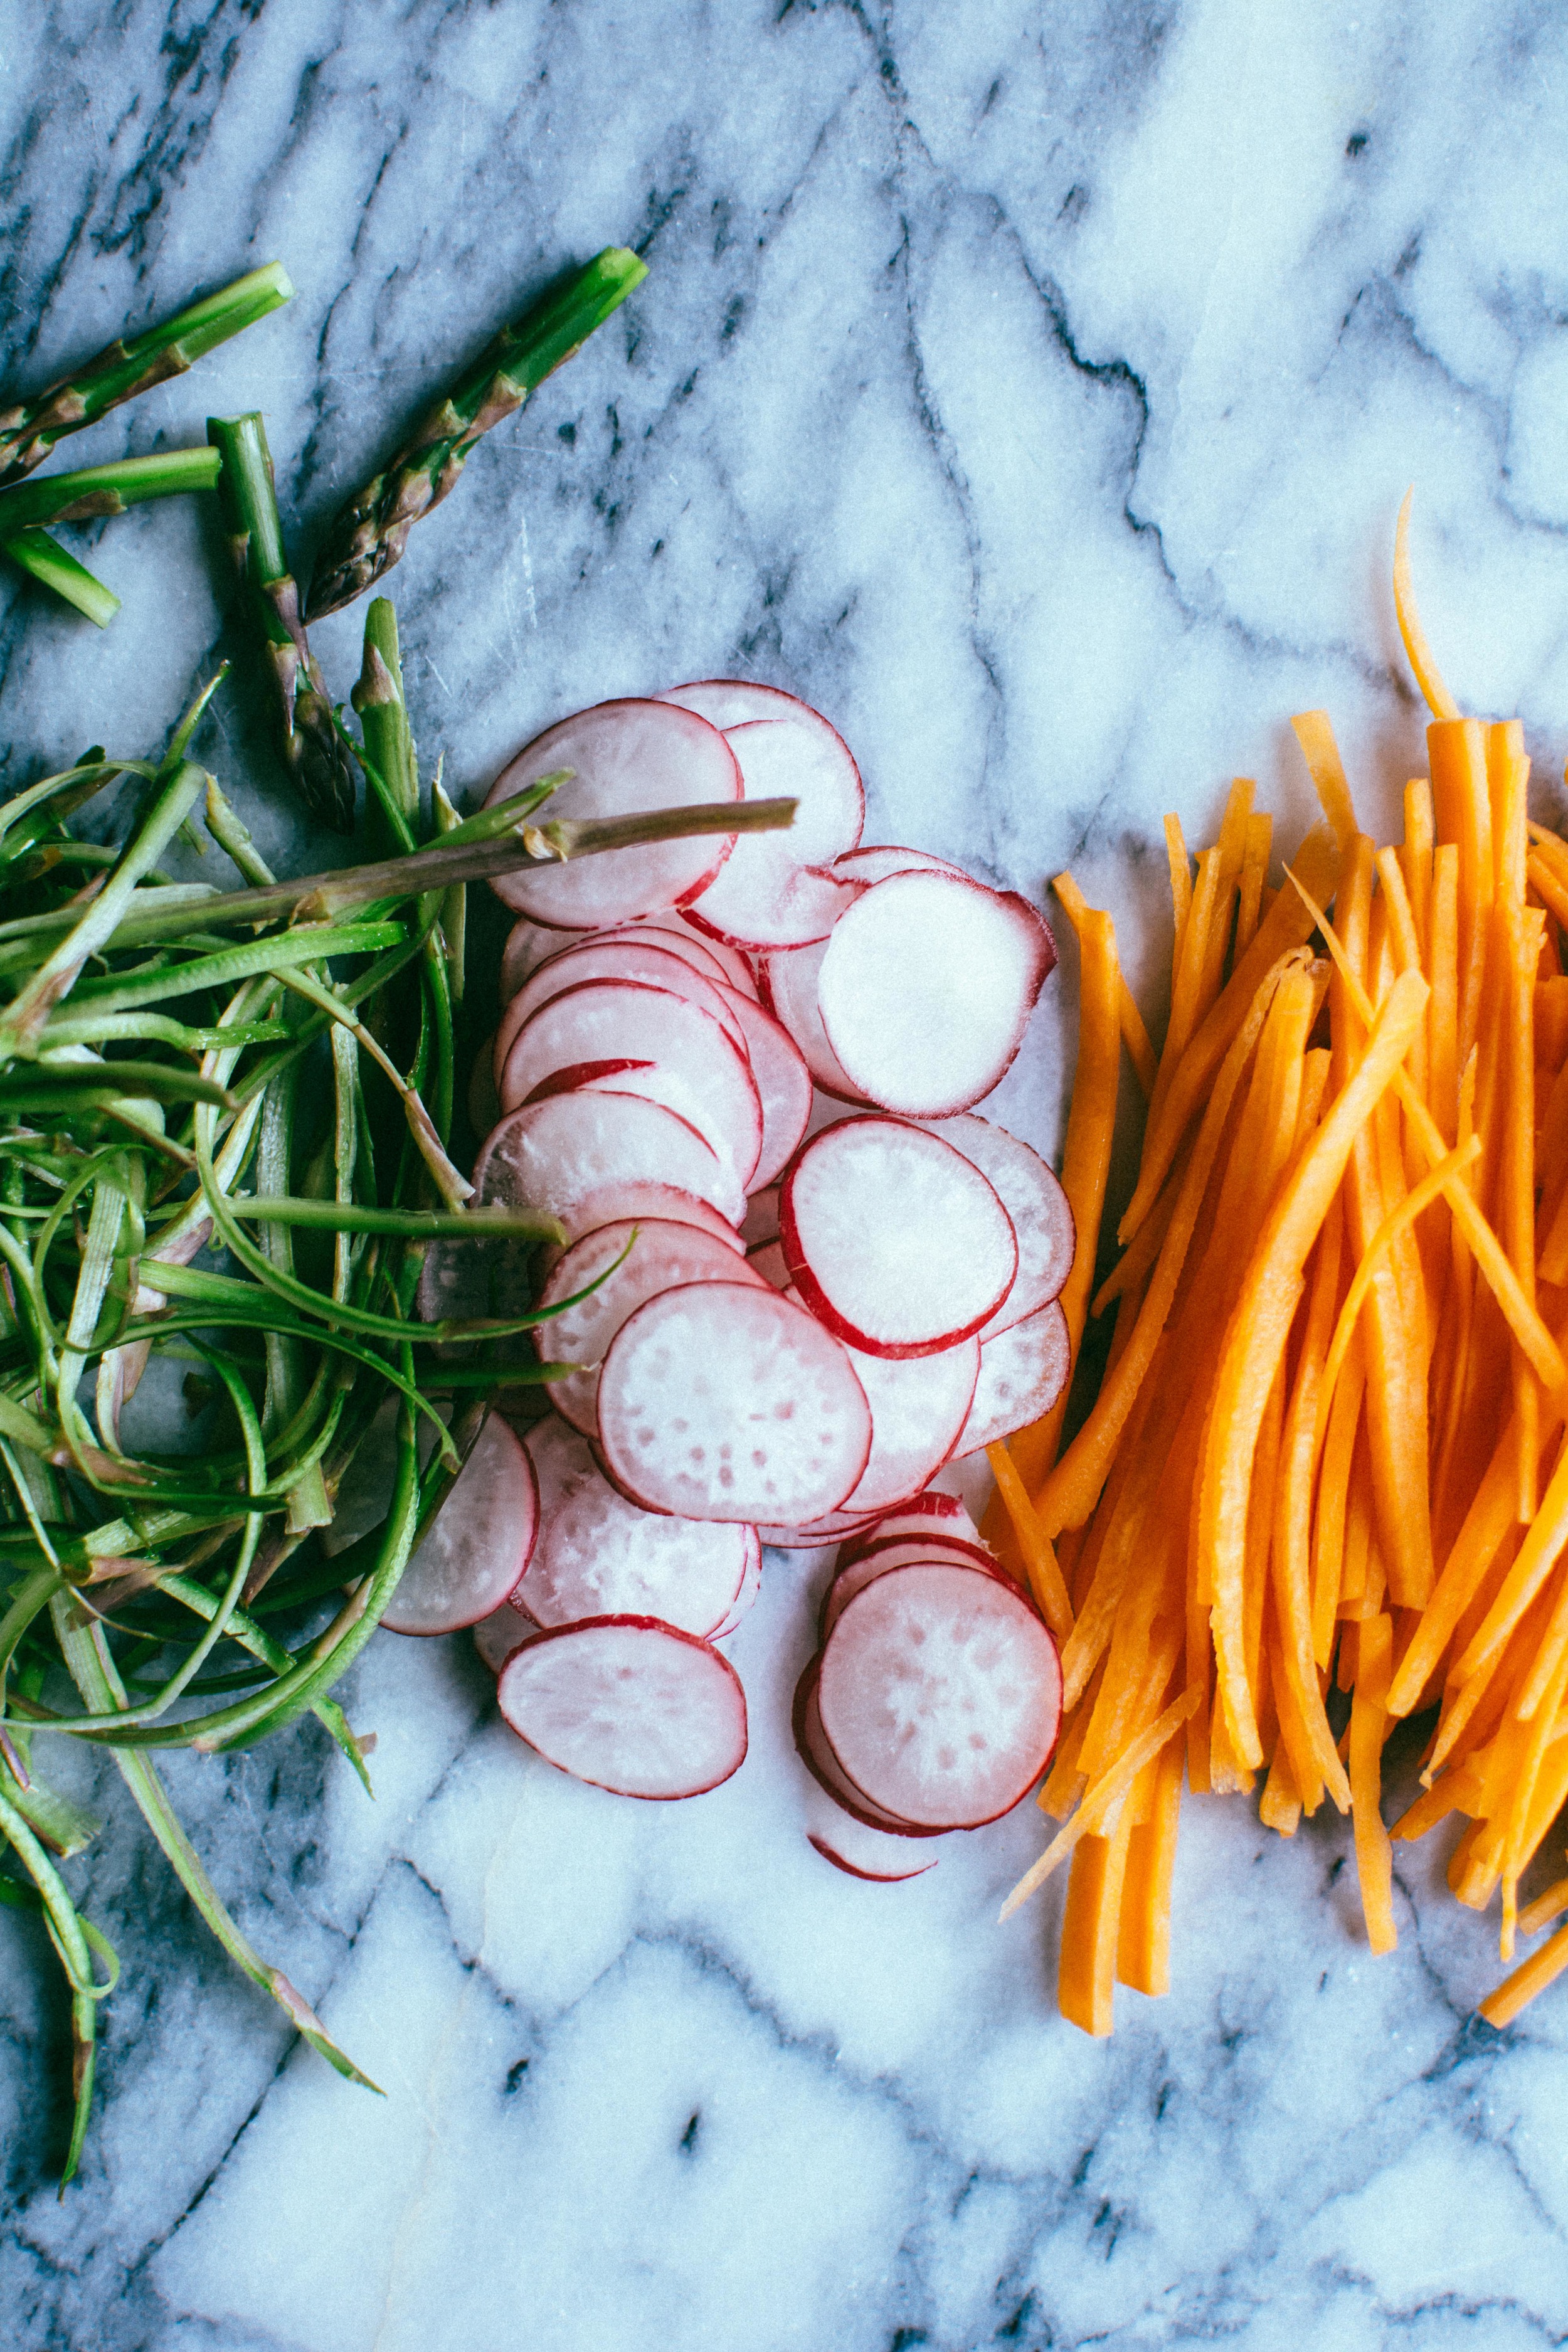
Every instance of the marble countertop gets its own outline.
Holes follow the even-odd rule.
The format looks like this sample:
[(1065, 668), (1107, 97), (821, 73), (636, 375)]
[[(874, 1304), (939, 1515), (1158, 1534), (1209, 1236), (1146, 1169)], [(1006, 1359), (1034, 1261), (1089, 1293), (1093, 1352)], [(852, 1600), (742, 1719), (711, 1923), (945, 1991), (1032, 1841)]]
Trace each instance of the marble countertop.
[[(416, 730), (465, 792), (549, 719), (590, 700), (726, 671), (798, 688), (841, 726), (867, 773), (869, 837), (915, 841), (1034, 895), (1066, 861), (1116, 916), (1131, 975), (1152, 1011), (1169, 944), (1160, 812), (1205, 835), (1234, 770), (1252, 774), (1287, 837), (1309, 817), (1289, 712), (1330, 706), (1367, 817), (1385, 834), (1423, 737), (1387, 592), (1394, 509), (1416, 481), (1416, 555), (1428, 633), (1469, 705), (1524, 718), (1542, 809), (1560, 810), (1568, 705), (1568, 20), (1549, 5), (1038, 0), (2, 0), (6, 382), (32, 387), (116, 331), (276, 255), (300, 289), (289, 309), (94, 433), (79, 461), (202, 437), (204, 416), (261, 404), (301, 547), (443, 374), (553, 270), (613, 241), (637, 247), (652, 274), (599, 340), (481, 449), (393, 578)], [(83, 2178), (58, 2203), (47, 2130), (66, 2030), (41, 1940), (0, 1913), (0, 2305), (7, 2344), (88, 2352), (897, 2352), (1003, 2346), (1531, 2347), (1568, 2334), (1568, 2000), (1559, 1989), (1501, 2036), (1471, 2017), (1498, 1969), (1493, 1929), (1447, 1897), (1442, 1832), (1396, 1853), (1397, 1953), (1374, 1962), (1361, 1931), (1347, 1827), (1331, 1813), (1281, 1843), (1237, 1801), (1188, 1800), (1176, 1873), (1174, 1991), (1120, 1997), (1115, 2038), (1091, 2043), (1054, 2011), (1055, 1891), (1000, 1930), (996, 1901), (1041, 1844), (1030, 1806), (901, 1889), (856, 1885), (806, 1847), (785, 1705), (826, 1562), (774, 1555), (733, 1652), (752, 1699), (752, 1755), (732, 1784), (689, 1805), (639, 1808), (556, 1777), (506, 1734), (467, 1643), (376, 1640), (347, 1691), (355, 1726), (377, 1733), (373, 1805), (312, 1732), (170, 1770), (178, 1803), (227, 1901), (388, 2095), (343, 2084), (224, 1963), (109, 1781), (111, 1832), (79, 1871), (123, 1955)], [(19, 778), (100, 740), (151, 746), (223, 645), (226, 586), (213, 520), (195, 500), (144, 509), (102, 530), (91, 560), (125, 604), (102, 638), (10, 583), (0, 593), (0, 739)], [(322, 855), (295, 826), (241, 683), (206, 743), (275, 859)], [(1069, 953), (1007, 1084), (1006, 1116), (1054, 1149), (1076, 1013)], [(315, 635), (340, 696), (358, 667), (353, 610)]]

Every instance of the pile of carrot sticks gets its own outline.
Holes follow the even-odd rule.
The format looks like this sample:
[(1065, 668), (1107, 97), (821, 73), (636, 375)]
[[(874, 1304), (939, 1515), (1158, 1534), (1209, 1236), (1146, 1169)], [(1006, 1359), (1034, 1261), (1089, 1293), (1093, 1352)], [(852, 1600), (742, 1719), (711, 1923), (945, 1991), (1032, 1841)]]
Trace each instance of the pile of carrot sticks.
[[(1381, 850), (1361, 830), (1326, 713), (1293, 721), (1326, 817), (1270, 883), (1271, 822), (1237, 782), (1215, 845), (1191, 861), (1176, 817), (1166, 819), (1174, 920), (1169, 1025), (1157, 1057), (1120, 968), (1113, 926), (1063, 875), (1054, 886), (1080, 946), (1080, 1045), (1061, 1172), (1078, 1223), (1078, 1254), (1063, 1299), (1076, 1355), (1089, 1314), (1115, 1318), (1097, 1391), (1058, 1410), (991, 1453), (998, 1487), (986, 1533), (1029, 1583), (1061, 1646), (1066, 1706), (1062, 1739), (1038, 1803), (1062, 1828), (1009, 1898), (1004, 1916), (1070, 1861), (1058, 1972), (1061, 2012), (1091, 2034), (1110, 2032), (1116, 1982), (1155, 1995), (1169, 1989), (1172, 1882), (1183, 1791), (1256, 1793), (1262, 1822), (1288, 1836), (1327, 1799), (1351, 1820), (1366, 1934), (1376, 1953), (1395, 1946), (1392, 1840), (1420, 1837), (1454, 1811), (1468, 1818), (1447, 1870), (1453, 1894), (1479, 1911), (1500, 1895), (1502, 1959), (1568, 1909), (1568, 1878), (1521, 1908), (1519, 1885), (1568, 1794), (1568, 846), (1527, 817), (1528, 763), (1519, 724), (1461, 717), (1436, 669), (1409, 593), (1406, 500), (1395, 551), (1395, 609), (1430, 710), (1428, 773), (1405, 788), (1404, 842)], [(1123, 1050), (1147, 1098), (1142, 1157), (1111, 1269), (1093, 1292)], [(1429, 1720), (1418, 1799), (1388, 1831), (1381, 1809), (1384, 1746), (1403, 1717)], [(1568, 1964), (1565, 1926), (1480, 2004), (1500, 2027)]]

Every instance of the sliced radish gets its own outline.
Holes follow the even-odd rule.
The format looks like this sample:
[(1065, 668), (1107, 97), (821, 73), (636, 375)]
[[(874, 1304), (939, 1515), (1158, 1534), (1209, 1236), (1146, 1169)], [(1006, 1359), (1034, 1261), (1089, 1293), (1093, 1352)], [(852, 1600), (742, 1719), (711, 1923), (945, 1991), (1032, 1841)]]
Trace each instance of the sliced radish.
[(658, 698), (695, 711), (723, 730), (754, 720), (785, 718), (822, 731), (837, 746), (840, 760), (854, 769), (858, 787), (858, 772), (846, 743), (828, 720), (812, 706), (785, 690), (749, 680), (718, 678), (690, 682), (661, 692)]
[[(627, 815), (678, 805), (739, 802), (743, 790), (737, 757), (721, 733), (694, 713), (660, 701), (623, 699), (603, 703), (560, 721), (535, 739), (508, 765), (487, 797), (486, 806), (514, 796), (555, 770), (574, 771), (541, 812), (538, 822)], [(570, 929), (622, 922), (683, 904), (707, 888), (721, 871), (734, 836), (708, 835), (659, 842), (589, 856), (577, 862), (525, 868), (498, 878), (493, 886), (503, 900), (538, 924)]]
[(719, 962), (731, 984), (744, 993), (757, 998), (758, 982), (752, 961), (744, 950), (702, 929), (689, 909), (676, 909), (660, 927), (683, 930), (689, 939), (695, 939), (712, 959)]
[(701, 935), (679, 908), (623, 928), (598, 934), (601, 938), (641, 940), (679, 956), (702, 977), (735, 988), (755, 1000), (755, 980), (746, 957), (726, 944)]
[(879, 1576), (916, 1566), (944, 1564), (973, 1569), (988, 1575), (1005, 1576), (994, 1559), (973, 1548), (960, 1548), (934, 1537), (869, 1551), (838, 1569), (824, 1597), (820, 1622), (820, 1639), (825, 1643), (848, 1602)]
[(611, 1181), (592, 1188), (574, 1202), (563, 1219), (569, 1243), (605, 1224), (628, 1220), (641, 1221), (662, 1220), (698, 1226), (726, 1243), (738, 1256), (744, 1256), (744, 1244), (737, 1229), (718, 1209), (689, 1190), (662, 1182), (630, 1180)]
[(761, 993), (764, 1003), (796, 1045), (817, 1087), (837, 1099), (862, 1105), (868, 1099), (854, 1087), (840, 1065), (823, 1027), (817, 999), (817, 982), (828, 943), (826, 940), (808, 946), (782, 951), (763, 958), (760, 967)]
[(834, 860), (834, 872), (866, 887), (900, 872), (934, 872), (963, 880), (970, 879), (962, 867), (931, 854), (906, 846), (889, 845), (865, 845), (846, 852)]
[(812, 1076), (796, 1045), (783, 1025), (757, 1002), (737, 992), (728, 992), (731, 1013), (738, 1019), (762, 1110), (763, 1132), (757, 1165), (750, 1180), (749, 1192), (773, 1184), (801, 1141), (809, 1121), (812, 1100)]
[(857, 887), (827, 870), (832, 860), (857, 842), (864, 814), (858, 772), (830, 729), (792, 716), (743, 722), (727, 731), (725, 740), (739, 761), (748, 801), (789, 794), (798, 802), (794, 823), (784, 830), (740, 836), (731, 856), (704, 890), (690, 898), (692, 918), (700, 929), (741, 948), (795, 947), (826, 937), (841, 912), (854, 901)]
[(852, 1878), (871, 1884), (894, 1885), (922, 1875), (936, 1866), (940, 1857), (931, 1841), (912, 1841), (858, 1821), (828, 1794), (813, 1774), (805, 1780), (805, 1804), (807, 1842), (821, 1858)]
[(637, 1309), (613, 1340), (601, 1372), (598, 1400), (601, 1446), (615, 1482), (647, 1507), (704, 1519), (798, 1522), (838, 1507), (863, 1471), (870, 1442), (870, 1412), (847, 1353), (820, 1325), (763, 1284), (704, 1282), (665, 1292)]
[(552, 1413), (531, 1429), (525, 1441), (540, 1489), (540, 1527), (533, 1554), (513, 1600), (547, 1627), (615, 1614), (647, 1615), (706, 1639), (725, 1629), (742, 1601), (748, 1572), (760, 1558), (760, 1546), (752, 1528), (651, 1515), (626, 1500), (605, 1478), (584, 1440)]
[(491, 1673), (498, 1675), (506, 1661), (528, 1636), (539, 1630), (537, 1621), (512, 1601), (507, 1601), (474, 1627), (473, 1635), (476, 1650)]
[(761, 1578), (762, 1545), (758, 1530), (753, 1527), (746, 1527), (741, 1531), (749, 1540), (748, 1556), (738, 1591), (724, 1620), (708, 1638), (716, 1641), (726, 1639), (735, 1631), (754, 1602), (760, 1591)]
[(917, 1556), (943, 1556), (967, 1560), (992, 1571), (999, 1569), (999, 1561), (976, 1534), (952, 1533), (947, 1527), (931, 1521), (913, 1533), (882, 1533), (880, 1521), (877, 1528), (842, 1546), (837, 1568), (839, 1574), (871, 1559), (886, 1565), (903, 1565)]
[(809, 1662), (795, 1688), (793, 1708), (793, 1725), (797, 1752), (820, 1787), (856, 1822), (900, 1838), (923, 1840), (942, 1834), (941, 1831), (912, 1824), (873, 1805), (845, 1774), (822, 1728), (817, 1696), (817, 1682), (821, 1662), (819, 1654)]
[(791, 1526), (760, 1523), (758, 1532), (764, 1545), (780, 1549), (805, 1550), (835, 1546), (876, 1523), (841, 1511), (822, 1515), (818, 1519)]
[(599, 1437), (596, 1404), (600, 1365), (616, 1332), (634, 1311), (663, 1290), (702, 1280), (762, 1281), (763, 1276), (736, 1257), (732, 1245), (687, 1223), (621, 1222), (598, 1228), (577, 1242), (555, 1262), (539, 1295), (538, 1306), (548, 1309), (598, 1283), (579, 1304), (563, 1309), (535, 1328), (532, 1339), (542, 1362), (574, 1363), (584, 1368), (551, 1383), (551, 1402), (566, 1422), (587, 1437)]
[(652, 1800), (674, 1800), (698, 1795), (720, 1785), (738, 1769), (747, 1748), (746, 1708), (742, 1685), (726, 1658), (706, 1643), (649, 1617), (613, 1615), (543, 1631), (525, 1642), (502, 1666), (497, 1697), (504, 1717), (522, 1739), (556, 1768), (614, 1793)]
[[(868, 1533), (855, 1539), (854, 1549), (889, 1538), (929, 1532), (941, 1532), (964, 1540), (978, 1541), (978, 1531), (962, 1498), (929, 1486), (892, 1510), (879, 1516)], [(842, 1558), (850, 1556), (848, 1548)]]
[(993, 1187), (967, 1160), (931, 1132), (891, 1118), (862, 1116), (825, 1128), (803, 1145), (781, 1182), (781, 1238), (786, 1260), (806, 1306), (848, 1344), (878, 1355), (917, 1358), (951, 1348), (980, 1328), (1004, 1299), (1016, 1274), (1017, 1254), (1009, 1220)]
[(528, 1019), (546, 1003), (585, 981), (637, 981), (666, 989), (689, 1000), (717, 1019), (737, 1046), (745, 1049), (745, 1033), (731, 1005), (732, 992), (715, 975), (712, 979), (698, 971), (671, 943), (666, 949), (653, 940), (621, 931), (566, 948), (540, 962), (506, 1005), (496, 1034), (492, 1064), (499, 1077), (512, 1042)]
[(504, 943), (499, 982), (499, 999), (503, 1007), (540, 963), (569, 944), (586, 944), (595, 934), (587, 928), (574, 933), (533, 924), (524, 916), (513, 924)]
[(1014, 1058), (1041, 986), (1056, 960), (1054, 942), (1043, 918), (1017, 894), (994, 892), (967, 878), (924, 872), (896, 874), (867, 889), (840, 918), (825, 954), (818, 980), (818, 1006), (827, 1040), (851, 1087), (886, 1109), (911, 1117), (937, 1118), (965, 1110), (994, 1087)]
[(1059, 1181), (1037, 1152), (996, 1125), (973, 1114), (963, 1114), (933, 1125), (932, 1129), (978, 1168), (998, 1194), (1013, 1225), (1018, 1251), (1018, 1271), (1009, 1293), (980, 1335), (984, 1342), (1057, 1298), (1070, 1271), (1076, 1244), (1074, 1216)]
[(663, 1103), (699, 1129), (731, 1168), (742, 1192), (757, 1166), (763, 1134), (762, 1107), (744, 1047), (735, 1045), (718, 1021), (685, 996), (637, 981), (595, 980), (570, 988), (539, 1006), (514, 1036), (499, 1082), (502, 1107), (510, 1112), (537, 1095), (544, 1081), (576, 1066), (601, 1066), (580, 1084)]
[(973, 1338), (932, 1355), (915, 1359), (890, 1359), (851, 1349), (851, 1360), (871, 1408), (873, 1437), (866, 1469), (845, 1506), (846, 1510), (887, 1508), (921, 1488), (949, 1457), (966, 1423), (979, 1371), (980, 1342)]
[(611, 1183), (673, 1185), (692, 1192), (737, 1225), (745, 1203), (731, 1172), (697, 1128), (662, 1106), (634, 1096), (590, 1091), (564, 1094), (510, 1113), (490, 1132), (473, 1171), (479, 1202), (521, 1206), (568, 1222), (588, 1196)]
[(741, 1228), (741, 1237), (748, 1249), (778, 1239), (778, 1186), (772, 1183), (760, 1190), (754, 1190), (749, 1197), (746, 1214)]
[(903, 1822), (929, 1827), (975, 1826), (1008, 1811), (1026, 1792), (1047, 1766), (1059, 1729), (1062, 1685), (1055, 1642), (1030, 1605), (1004, 1580), (963, 1565), (915, 1565), (877, 1578), (847, 1604), (822, 1652), (816, 1694), (822, 1732), (843, 1774), (874, 1808)]
[(1067, 1383), (1071, 1367), (1068, 1327), (1059, 1303), (1053, 1302), (982, 1345), (979, 1380), (968, 1419), (954, 1450), (956, 1455), (970, 1454), (1039, 1420), (1053, 1408)]
[(538, 1525), (538, 1495), (528, 1456), (504, 1419), (491, 1412), (431, 1526), (413, 1553), (381, 1621), (390, 1631), (411, 1635), (434, 1635), (473, 1626), (500, 1607), (515, 1590), (528, 1564)]

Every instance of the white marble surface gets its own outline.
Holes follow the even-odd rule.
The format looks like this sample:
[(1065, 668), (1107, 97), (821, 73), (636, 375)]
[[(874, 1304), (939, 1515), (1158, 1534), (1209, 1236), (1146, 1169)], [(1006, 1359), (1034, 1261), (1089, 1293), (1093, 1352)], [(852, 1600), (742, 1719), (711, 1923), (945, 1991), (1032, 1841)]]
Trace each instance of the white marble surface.
[[(586, 700), (727, 669), (799, 688), (841, 723), (867, 771), (873, 836), (913, 839), (1032, 892), (1065, 860), (1113, 905), (1151, 1011), (1168, 940), (1156, 814), (1175, 805), (1196, 837), (1241, 768), (1289, 831), (1308, 812), (1287, 714), (1330, 704), (1371, 815), (1385, 821), (1422, 740), (1385, 590), (1394, 508), (1411, 478), (1428, 629), (1463, 698), (1524, 718), (1546, 807), (1568, 748), (1568, 17), (1546, 4), (929, 0), (922, 5), (393, 0), (1, 0), (6, 380), (32, 385), (116, 329), (276, 253), (300, 287), (292, 308), (79, 445), (82, 458), (200, 436), (205, 414), (262, 404), (300, 546), (437, 378), (551, 269), (614, 240), (641, 247), (653, 275), (599, 341), (489, 443), (394, 577), (421, 742), (468, 789), (545, 719)], [(855, 1886), (806, 1849), (784, 1712), (820, 1569), (775, 1558), (735, 1652), (752, 1699), (753, 1754), (733, 1784), (688, 1806), (641, 1809), (566, 1783), (510, 1740), (465, 1644), (377, 1641), (348, 1696), (379, 1741), (374, 1807), (310, 1732), (170, 1778), (228, 1899), (389, 2094), (375, 2102), (300, 2051), (210, 1948), (123, 1809), (83, 1877), (125, 1953), (83, 2180), (58, 2205), (44, 2113), (64, 2030), (37, 1939), (0, 1914), (5, 2340), (82, 2352), (872, 2351), (994, 2346), (1531, 2347), (1568, 2334), (1568, 2002), (1549, 1998), (1504, 2037), (1469, 2021), (1496, 1948), (1441, 1888), (1441, 1836), (1398, 1853), (1399, 1952), (1368, 1957), (1337, 1820), (1279, 1843), (1237, 1803), (1188, 1801), (1176, 1884), (1176, 1990), (1159, 2004), (1123, 1992), (1116, 2039), (1094, 2045), (1054, 2015), (1047, 1902), (998, 1931), (994, 1902), (1040, 1842), (1028, 1807), (900, 1890)], [(149, 743), (220, 646), (225, 592), (209, 517), (149, 508), (104, 530), (93, 560), (126, 605), (104, 638), (5, 589), (0, 738), (18, 775), (98, 739)], [(1075, 991), (1069, 955), (1007, 1090), (1011, 1116), (1054, 1142)], [(239, 691), (208, 742), (275, 855), (304, 856)], [(319, 632), (337, 692), (352, 679), (357, 614)]]

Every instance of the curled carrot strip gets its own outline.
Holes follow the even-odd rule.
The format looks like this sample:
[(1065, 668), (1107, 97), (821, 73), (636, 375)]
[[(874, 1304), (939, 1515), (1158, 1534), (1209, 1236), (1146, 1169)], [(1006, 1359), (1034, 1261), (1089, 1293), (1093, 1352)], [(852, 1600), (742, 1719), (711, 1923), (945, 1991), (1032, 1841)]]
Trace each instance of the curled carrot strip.
[(1416, 681), (1436, 719), (1458, 718), (1458, 709), (1445, 684), (1431, 652), (1415, 604), (1409, 552), (1409, 523), (1414, 494), (1414, 486), (1406, 491), (1397, 520), (1394, 567), (1394, 597), (1400, 633)]

